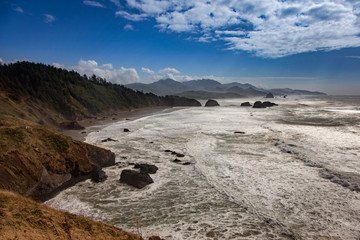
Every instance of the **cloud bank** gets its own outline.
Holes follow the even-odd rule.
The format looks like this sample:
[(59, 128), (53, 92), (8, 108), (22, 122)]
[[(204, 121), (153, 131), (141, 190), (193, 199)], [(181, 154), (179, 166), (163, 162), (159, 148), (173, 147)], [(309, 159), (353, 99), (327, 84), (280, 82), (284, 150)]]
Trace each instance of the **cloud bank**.
[(150, 18), (155, 20), (159, 29), (163, 31), (188, 33), (191, 37), (188, 39), (195, 39), (201, 42), (212, 42), (219, 41), (224, 43), (225, 48), (231, 50), (253, 52), (256, 56), (275, 58), (306, 52), (325, 50), (332, 50), (350, 47), (360, 47), (360, 2), (356, 0), (239, 0), (142, 0), (126, 0), (126, 8), (116, 12), (116, 15), (131, 21), (142, 21)]
[(53, 66), (60, 68), (63, 68), (69, 70), (73, 70), (81, 74), (86, 74), (89, 78), (94, 74), (99, 77), (105, 78), (108, 81), (118, 84), (123, 84), (121, 85), (137, 82), (141, 81), (140, 80), (139, 76), (135, 68), (129, 68), (121, 67), (117, 69), (112, 66), (112, 64), (108, 64), (98, 65), (97, 61), (91, 60), (80, 60), (77, 65), (73, 66), (66, 66), (62, 64), (57, 63), (53, 63)]
[(164, 68), (157, 71), (152, 70), (148, 68), (143, 67), (142, 66), (141, 71), (146, 74), (144, 81), (145, 82), (154, 82), (163, 79), (169, 78), (178, 81), (182, 82), (183, 81), (187, 81), (197, 79), (211, 79), (219, 81), (223, 81), (226, 79), (223, 77), (217, 77), (212, 75), (202, 76), (198, 76), (182, 75), (180, 71), (174, 68), (169, 68), (171, 67)]

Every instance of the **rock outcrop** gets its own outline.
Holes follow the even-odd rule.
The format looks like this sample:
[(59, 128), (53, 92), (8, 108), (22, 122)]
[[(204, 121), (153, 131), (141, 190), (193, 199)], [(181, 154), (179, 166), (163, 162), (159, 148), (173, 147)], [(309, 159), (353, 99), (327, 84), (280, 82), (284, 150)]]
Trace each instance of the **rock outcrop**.
[(0, 188), (13, 191), (22, 195), (30, 197), (39, 200), (44, 201), (51, 197), (59, 191), (71, 186), (80, 181), (90, 178), (94, 170), (113, 165), (115, 164), (115, 154), (108, 150), (77, 141), (56, 132), (52, 129), (40, 126), (34, 126), (26, 129), (19, 127), (15, 128), (5, 127), (0, 128), (0, 132), (6, 141), (0, 139), (0, 143), (2, 147), (0, 150)]
[(253, 108), (266, 108), (266, 106), (260, 101), (256, 101), (253, 106)]
[(100, 141), (103, 142), (112, 142), (110, 141), (115, 142), (119, 141), (111, 138), (107, 138)]
[(266, 93), (268, 94), (264, 97), (267, 98), (274, 98), (274, 95), (273, 94), (269, 92), (270, 93)]
[(247, 106), (253, 106), (248, 102), (245, 102), (241, 103), (241, 105), (242, 107)]
[(125, 169), (127, 170), (123, 170), (120, 177), (120, 182), (122, 182), (140, 189), (154, 182), (153, 181), (153, 180), (148, 173), (143, 172), (139, 172), (134, 170)]
[(264, 105), (267, 107), (278, 106), (277, 104), (267, 101), (264, 101), (263, 104)]
[(101, 169), (94, 169), (92, 172), (91, 176), (91, 180), (97, 183), (105, 181), (107, 178), (107, 176), (105, 172)]
[(168, 106), (201, 106), (201, 103), (195, 99), (182, 97), (174, 96), (164, 96), (166, 97), (162, 97), (162, 99), (166, 104)]
[(151, 174), (155, 174), (156, 173), (158, 169), (159, 168), (154, 165), (148, 164), (135, 164), (134, 168), (139, 169), (140, 169), (140, 172)]
[(207, 107), (220, 106), (216, 100), (213, 100), (211, 99), (207, 101), (205, 105), (205, 107)]

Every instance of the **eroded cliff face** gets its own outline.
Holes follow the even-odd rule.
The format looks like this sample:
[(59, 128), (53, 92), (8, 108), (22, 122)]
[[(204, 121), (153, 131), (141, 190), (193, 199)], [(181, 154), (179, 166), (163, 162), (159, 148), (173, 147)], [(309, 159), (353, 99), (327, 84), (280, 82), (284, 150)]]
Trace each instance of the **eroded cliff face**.
[(0, 127), (0, 188), (10, 190), (29, 197), (42, 201), (47, 199), (61, 190), (85, 179), (90, 178), (92, 172), (101, 168), (115, 164), (115, 154), (110, 151), (81, 142), (72, 140), (72, 139), (57, 132), (50, 128), (42, 126), (12, 126), (6, 125)]

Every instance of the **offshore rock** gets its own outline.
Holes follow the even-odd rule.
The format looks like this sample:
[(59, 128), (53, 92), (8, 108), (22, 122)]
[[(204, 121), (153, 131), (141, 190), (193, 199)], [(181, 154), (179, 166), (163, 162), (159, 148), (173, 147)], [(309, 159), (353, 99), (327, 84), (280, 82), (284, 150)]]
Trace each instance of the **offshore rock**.
[(107, 138), (100, 141), (103, 142), (108, 142), (113, 141), (111, 142), (115, 142), (119, 141), (111, 138)]
[(260, 101), (256, 101), (253, 106), (253, 108), (266, 108), (266, 106)]
[(211, 99), (207, 101), (205, 105), (205, 107), (220, 106), (216, 100), (213, 100)]
[(120, 177), (120, 181), (129, 185), (140, 189), (152, 183), (153, 183), (153, 179), (151, 178), (149, 174), (143, 172), (139, 172), (134, 170), (130, 170), (126, 169), (127, 170), (123, 170)]
[(101, 169), (97, 169), (93, 170), (93, 171), (91, 175), (91, 180), (97, 183), (105, 181), (107, 178), (107, 176), (105, 172)]
[(242, 108), (244, 106), (253, 106), (248, 102), (245, 102), (241, 103)]
[(278, 106), (277, 104), (267, 101), (264, 101), (263, 104), (264, 105), (267, 107)]
[(155, 174), (156, 173), (158, 169), (159, 168), (154, 165), (148, 164), (135, 164), (134, 168), (136, 168), (140, 169), (140, 172), (151, 174)]
[(264, 97), (267, 98), (274, 98), (274, 95), (273, 94), (269, 92), (270, 93), (266, 93), (268, 94)]
[(241, 131), (235, 131), (234, 134), (245, 134), (245, 132)]

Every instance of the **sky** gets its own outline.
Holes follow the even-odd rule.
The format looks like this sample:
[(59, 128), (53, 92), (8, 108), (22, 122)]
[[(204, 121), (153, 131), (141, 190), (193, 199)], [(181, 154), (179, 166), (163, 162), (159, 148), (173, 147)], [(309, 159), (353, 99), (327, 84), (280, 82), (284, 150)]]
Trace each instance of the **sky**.
[(137, 82), (149, 83), (164, 78), (170, 78), (180, 81), (205, 78), (216, 80), (223, 83), (234, 82), (248, 83), (265, 88), (289, 88), (321, 91), (331, 94), (352, 94), (360, 95), (360, 0), (171, 0), (54, 0), (48, 1), (0, 0), (0, 62), (4, 64), (24, 60), (44, 63), (90, 75), (95, 74), (114, 83), (125, 84)]

